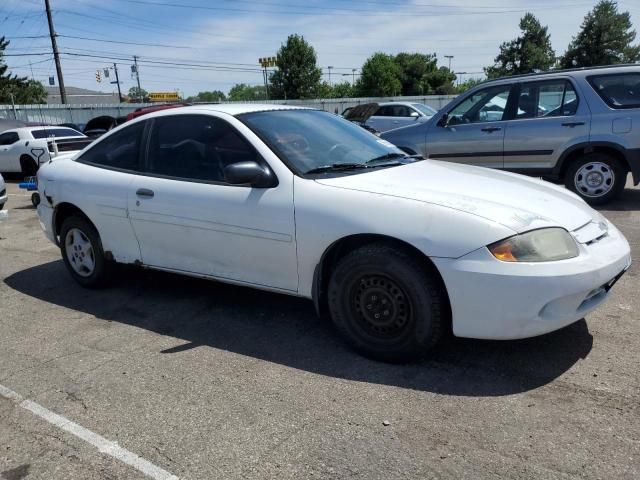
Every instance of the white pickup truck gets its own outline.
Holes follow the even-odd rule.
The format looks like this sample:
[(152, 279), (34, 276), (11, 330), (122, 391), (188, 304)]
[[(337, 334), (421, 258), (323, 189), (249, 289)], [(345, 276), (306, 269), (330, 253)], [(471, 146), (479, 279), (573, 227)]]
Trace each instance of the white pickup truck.
[(49, 126), (38, 126), (36, 127), (22, 127), (3, 131), (0, 135), (0, 172), (21, 172), (25, 176), (34, 176), (41, 165), (60, 154), (81, 150), (94, 140), (69, 127)]

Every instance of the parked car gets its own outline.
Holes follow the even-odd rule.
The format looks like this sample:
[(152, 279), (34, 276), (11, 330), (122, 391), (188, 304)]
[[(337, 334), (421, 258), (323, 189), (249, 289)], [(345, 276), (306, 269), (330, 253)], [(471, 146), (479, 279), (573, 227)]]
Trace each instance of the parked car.
[(366, 121), (366, 125), (374, 129), (379, 132), (383, 132), (404, 126), (424, 123), (438, 112), (431, 107), (424, 104), (412, 102), (384, 102), (378, 104), (378, 110)]
[(100, 286), (116, 273), (114, 262), (138, 265), (313, 299), (319, 312), (328, 312), (338, 328), (356, 349), (374, 358), (403, 362), (423, 355), (452, 326), (453, 333), (462, 337), (510, 339), (534, 336), (557, 329), (584, 317), (597, 307), (630, 264), (630, 248), (625, 238), (608, 220), (567, 189), (519, 175), (413, 157), (354, 124), (328, 112), (284, 106), (231, 104), (186, 107), (152, 113), (115, 128), (78, 155), (42, 166), (37, 177), (42, 200), (37, 211), (46, 236), (60, 247), (63, 260), (71, 276), (84, 287)]
[(0, 211), (2, 211), (8, 199), (7, 191), (4, 179), (0, 173)]
[(40, 126), (38, 127), (26, 127), (11, 129), (0, 133), (0, 172), (21, 172), (26, 176), (34, 176), (40, 165), (48, 161), (60, 152), (68, 152), (84, 148), (91, 140), (78, 131), (66, 127), (50, 126)]
[(125, 122), (127, 117), (123, 116), (119, 117), (114, 117), (107, 115), (95, 117), (87, 122), (84, 128), (83, 133), (87, 136), (93, 139), (100, 137), (117, 126)]
[(634, 185), (640, 183), (640, 65), (551, 71), (544, 73), (509, 77), (483, 83), (457, 98), (426, 123), (386, 132), (383, 137), (408, 152), (421, 154), (429, 158), (496, 168), (543, 177), (566, 186), (591, 204), (602, 204), (616, 197), (624, 188), (628, 174), (632, 173)]
[(129, 121), (139, 117), (140, 116), (157, 111), (168, 109), (176, 108), (189, 105), (185, 103), (169, 103), (167, 104), (160, 104), (143, 107), (138, 108), (131, 112), (127, 115), (127, 121)]

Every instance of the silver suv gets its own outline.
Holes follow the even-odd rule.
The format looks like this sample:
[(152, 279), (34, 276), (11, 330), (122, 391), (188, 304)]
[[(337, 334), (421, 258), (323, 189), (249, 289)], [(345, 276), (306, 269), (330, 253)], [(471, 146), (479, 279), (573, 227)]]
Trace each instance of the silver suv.
[(617, 196), (624, 188), (628, 172), (632, 173), (635, 186), (640, 182), (640, 65), (630, 65), (557, 71), (509, 77), (483, 83), (455, 99), (427, 122), (385, 132), (381, 136), (409, 153), (420, 154), (428, 158), (502, 169), (541, 177), (564, 185), (592, 204), (602, 204)]

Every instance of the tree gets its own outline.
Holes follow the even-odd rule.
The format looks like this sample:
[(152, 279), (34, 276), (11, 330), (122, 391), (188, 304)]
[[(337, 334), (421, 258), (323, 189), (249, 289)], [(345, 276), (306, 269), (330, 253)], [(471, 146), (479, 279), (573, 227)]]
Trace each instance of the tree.
[(485, 68), (486, 75), (490, 78), (548, 70), (555, 65), (555, 53), (551, 46), (550, 37), (547, 26), (542, 26), (537, 18), (532, 13), (527, 13), (521, 19), (519, 24), (522, 34), (514, 40), (502, 43), (500, 47), (500, 52), (494, 61), (494, 66)]
[(400, 74), (399, 78), (402, 84), (401, 91), (401, 95), (421, 95), (429, 93), (429, 85), (427, 81), (428, 77), (437, 71), (437, 59), (435, 54), (431, 54), (427, 55), (418, 53), (411, 53), (401, 52), (396, 55), (394, 59), (400, 70)]
[(632, 25), (629, 12), (618, 13), (617, 2), (609, 0), (602, 0), (585, 16), (578, 35), (573, 38), (560, 62), (562, 68), (585, 67), (624, 63), (633, 63), (640, 60), (640, 45), (633, 45), (636, 35), (636, 31), (632, 29)]
[(128, 96), (130, 102), (149, 102), (149, 96), (147, 91), (141, 88), (139, 90), (137, 86), (129, 88)]
[(366, 60), (361, 70), (361, 76), (358, 85), (359, 94), (363, 96), (389, 96), (401, 94), (402, 89), (402, 84), (400, 80), (401, 74), (401, 69), (395, 61), (393, 56), (377, 52)]
[(270, 79), (271, 84), (270, 93), (272, 98), (291, 99), (301, 99), (314, 97), (320, 85), (322, 72), (316, 63), (317, 59), (315, 50), (302, 36), (295, 34), (288, 37), (286, 43), (281, 46), (277, 54), (277, 70), (271, 74)]
[(332, 86), (332, 98), (345, 98), (352, 97), (354, 93), (354, 89), (352, 84), (348, 82), (344, 82), (340, 83), (337, 83)]
[(233, 86), (230, 90), (228, 94), (228, 100), (233, 101), (241, 101), (262, 100), (266, 99), (265, 87), (261, 85), (252, 86), (242, 83)]
[(206, 91), (200, 92), (195, 96), (191, 96), (186, 99), (187, 102), (218, 102), (226, 100), (226, 95), (220, 91), (216, 90), (214, 91)]
[(456, 79), (456, 75), (446, 67), (442, 66), (425, 76), (425, 83), (428, 88), (427, 90), (429, 94), (443, 95), (447, 95), (455, 93), (455, 87), (453, 83)]
[(462, 93), (470, 89), (483, 82), (485, 80), (478, 78), (470, 78), (460, 83), (456, 88), (456, 93)]
[(13, 102), (21, 104), (44, 103), (47, 96), (47, 92), (42, 83), (35, 80), (29, 80), (25, 77), (20, 77), (8, 73), (8, 68), (3, 59), (4, 55), (4, 51), (10, 42), (3, 36), (0, 39), (0, 103), (9, 103)]

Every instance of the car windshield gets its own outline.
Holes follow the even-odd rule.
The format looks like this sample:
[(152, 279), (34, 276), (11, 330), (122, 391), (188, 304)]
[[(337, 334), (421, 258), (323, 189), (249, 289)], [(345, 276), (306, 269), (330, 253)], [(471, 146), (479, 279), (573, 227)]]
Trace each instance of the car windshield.
[(294, 172), (300, 174), (355, 170), (359, 168), (374, 168), (401, 164), (407, 155), (389, 142), (379, 138), (357, 125), (327, 112), (312, 110), (291, 109), (246, 113), (237, 117), (264, 140)]
[(415, 103), (411, 106), (417, 109), (425, 115), (427, 116), (431, 116), (436, 115), (437, 111), (431, 107), (427, 105), (418, 103)]
[(53, 137), (84, 137), (84, 135), (77, 131), (70, 128), (65, 128), (55, 127), (53, 128), (45, 128), (31, 131), (33, 138), (37, 139)]

